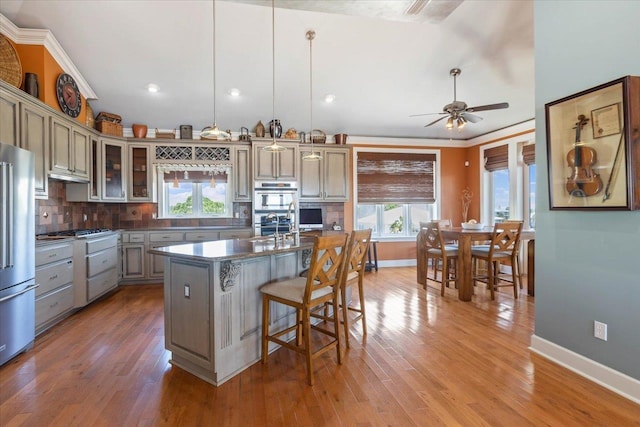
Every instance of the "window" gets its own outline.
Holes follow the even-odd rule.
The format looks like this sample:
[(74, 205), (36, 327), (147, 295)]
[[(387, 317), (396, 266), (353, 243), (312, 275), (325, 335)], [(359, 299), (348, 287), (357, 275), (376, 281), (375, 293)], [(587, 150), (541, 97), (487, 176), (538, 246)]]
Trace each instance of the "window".
[(158, 167), (159, 195), (159, 217), (164, 218), (197, 218), (230, 217), (232, 210), (232, 191), (229, 178), (230, 170), (229, 166), (222, 168), (203, 165), (204, 166), (170, 166)]
[(522, 146), (522, 151), (523, 163), (525, 164), (524, 173), (524, 180), (525, 204), (524, 206), (525, 218), (528, 218), (529, 227), (533, 229), (535, 226), (535, 201), (536, 179), (535, 148), (535, 144), (530, 144)]
[(514, 140), (506, 143), (502, 142), (498, 145), (492, 144), (481, 148), (481, 157), (484, 163), (482, 178), (482, 223), (492, 225), (496, 222), (512, 219), (516, 220), (525, 219), (525, 228), (533, 228), (535, 224), (535, 180), (536, 176), (535, 159), (535, 147), (533, 143)]
[(379, 237), (398, 238), (415, 236), (419, 230), (419, 223), (437, 217), (436, 190), (436, 154), (421, 150), (404, 152), (360, 151), (356, 153), (357, 187), (357, 203), (355, 211), (355, 223), (357, 229), (371, 228), (374, 236)]

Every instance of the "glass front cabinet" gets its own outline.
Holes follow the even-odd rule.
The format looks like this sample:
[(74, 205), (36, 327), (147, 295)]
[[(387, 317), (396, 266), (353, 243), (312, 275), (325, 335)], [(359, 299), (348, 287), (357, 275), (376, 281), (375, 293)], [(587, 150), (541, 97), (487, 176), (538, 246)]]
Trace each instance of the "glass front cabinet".
[(128, 163), (129, 167), (128, 186), (128, 200), (134, 202), (154, 202), (154, 197), (153, 173), (150, 161), (150, 156), (151, 146), (143, 144), (128, 144)]
[(107, 201), (126, 201), (125, 175), (126, 143), (121, 141), (101, 138), (102, 176), (102, 200)]

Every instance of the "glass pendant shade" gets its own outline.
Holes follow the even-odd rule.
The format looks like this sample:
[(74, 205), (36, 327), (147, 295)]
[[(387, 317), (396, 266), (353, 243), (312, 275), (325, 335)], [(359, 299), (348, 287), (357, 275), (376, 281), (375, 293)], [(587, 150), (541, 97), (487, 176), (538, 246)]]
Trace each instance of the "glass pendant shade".
[(309, 43), (309, 53), (310, 65), (309, 69), (310, 81), (310, 132), (311, 152), (303, 155), (302, 160), (305, 161), (318, 161), (322, 159), (321, 153), (314, 151), (313, 142), (314, 144), (313, 119), (313, 79), (312, 42), (316, 34), (314, 30), (308, 30), (305, 35)]

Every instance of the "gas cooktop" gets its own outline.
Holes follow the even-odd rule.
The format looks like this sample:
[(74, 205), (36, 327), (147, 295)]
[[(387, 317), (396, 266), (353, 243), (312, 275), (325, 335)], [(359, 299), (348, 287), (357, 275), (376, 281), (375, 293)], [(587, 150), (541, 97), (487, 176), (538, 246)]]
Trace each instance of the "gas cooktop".
[(76, 229), (53, 232), (36, 236), (38, 240), (57, 239), (68, 237), (86, 237), (91, 236), (102, 233), (110, 232), (112, 230), (105, 228), (94, 228), (92, 229)]

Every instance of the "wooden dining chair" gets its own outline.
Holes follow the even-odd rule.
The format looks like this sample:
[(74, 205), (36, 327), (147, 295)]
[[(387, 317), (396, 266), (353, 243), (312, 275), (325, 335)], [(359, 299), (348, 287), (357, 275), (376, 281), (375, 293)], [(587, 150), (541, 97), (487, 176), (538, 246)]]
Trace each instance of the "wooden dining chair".
[[(516, 272), (519, 271), (518, 257), (520, 240), (520, 236), (523, 225), (523, 221), (507, 221), (500, 223), (495, 223), (492, 235), (492, 239), (489, 245), (476, 246), (472, 246), (471, 251), (472, 261), (482, 260), (486, 262), (487, 266), (487, 275), (474, 275), (474, 285), (477, 280), (486, 280), (491, 294), (491, 300), (495, 299), (495, 289), (498, 287), (513, 286), (514, 290), (514, 298), (518, 298), (518, 277)], [(499, 268), (501, 263), (508, 263), (511, 267), (511, 281), (502, 283), (501, 279), (502, 275)]]
[[(340, 303), (340, 307), (342, 311), (346, 347), (350, 348), (349, 337), (349, 311), (357, 313), (351, 322), (362, 321), (363, 337), (367, 334), (365, 305), (364, 290), (363, 282), (367, 256), (372, 230), (370, 229), (352, 231), (349, 241), (346, 262), (340, 288), (341, 299)], [(349, 305), (347, 301), (347, 290), (350, 286), (358, 284), (359, 307)]]
[[(424, 231), (424, 240), (426, 247), (427, 266), (429, 259), (433, 259), (437, 262), (442, 260), (442, 273), (440, 282), (441, 284), (441, 296), (444, 296), (446, 286), (451, 282), (455, 283), (457, 279), (455, 275), (451, 274), (450, 262), (458, 258), (458, 246), (446, 245), (441, 232), (439, 221), (433, 221), (428, 223)], [(437, 271), (434, 271), (434, 281), (437, 281)]]
[[(442, 273), (441, 259), (433, 259), (433, 264), (432, 264), (434, 279), (436, 276), (438, 271)], [(436, 220), (433, 220), (433, 222), (437, 222), (439, 224), (439, 228), (444, 228), (451, 227), (452, 225), (451, 219), (440, 219)], [(445, 240), (444, 243), (451, 249), (457, 249), (457, 241), (451, 240)], [(455, 272), (455, 259), (451, 258), (450, 270)], [(420, 228), (422, 229), (428, 227), (429, 222), (424, 222), (420, 221)]]
[[(268, 343), (273, 342), (304, 355), (309, 386), (314, 384), (313, 367), (313, 359), (336, 347), (338, 364), (342, 363), (341, 354), (338, 310), (332, 310), (330, 316), (311, 312), (315, 307), (322, 306), (330, 300), (335, 308), (339, 303), (338, 295), (346, 264), (348, 234), (326, 236), (316, 236), (311, 256), (311, 261), (307, 277), (296, 277), (291, 279), (269, 283), (260, 288), (262, 295), (262, 362), (266, 363), (268, 355)], [(285, 329), (270, 333), (270, 306), (272, 301), (292, 307), (296, 310), (296, 324)], [(329, 337), (319, 348), (312, 349), (312, 330)], [(325, 323), (311, 324), (314, 317), (332, 323), (332, 328), (328, 329)], [(295, 330), (295, 340), (285, 341), (283, 336), (291, 333)]]

